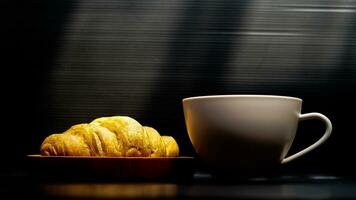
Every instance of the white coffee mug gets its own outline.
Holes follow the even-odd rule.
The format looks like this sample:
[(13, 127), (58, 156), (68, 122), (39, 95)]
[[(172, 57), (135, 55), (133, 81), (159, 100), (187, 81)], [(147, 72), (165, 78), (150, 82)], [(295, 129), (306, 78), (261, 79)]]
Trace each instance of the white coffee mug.
[[(329, 119), (325, 116), (319, 113), (313, 113), (301, 114), (302, 103), (302, 99), (293, 97), (266, 95), (219, 95), (215, 96), (204, 96), (192, 97), (183, 99), (183, 107), (186, 126), (189, 137), (193, 146), (198, 154), (208, 165), (214, 169), (230, 171), (240, 170), (242, 172), (246, 170), (254, 171), (289, 162), (311, 151), (327, 140), (332, 131), (332, 125)], [(317, 142), (295, 154), (288, 157), (286, 156), (293, 142), (298, 126), (298, 122), (309, 119), (317, 119), (323, 121), (326, 127), (325, 133)]]

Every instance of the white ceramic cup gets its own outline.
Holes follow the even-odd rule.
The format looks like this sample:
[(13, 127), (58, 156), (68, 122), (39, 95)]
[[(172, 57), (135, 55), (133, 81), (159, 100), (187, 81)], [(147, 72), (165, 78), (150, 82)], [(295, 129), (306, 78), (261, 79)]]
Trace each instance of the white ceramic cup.
[[(186, 126), (191, 142), (197, 153), (208, 165), (214, 169), (233, 171), (240, 170), (242, 173), (246, 170), (254, 171), (289, 162), (311, 151), (327, 140), (332, 131), (332, 125), (329, 119), (325, 116), (319, 113), (313, 113), (301, 114), (302, 99), (284, 96), (260, 95), (219, 95), (215, 96), (204, 96), (192, 97), (183, 99), (183, 107)], [(286, 156), (293, 142), (299, 122), (307, 119), (318, 119), (325, 123), (326, 129), (324, 135), (315, 143), (297, 153), (287, 157)]]

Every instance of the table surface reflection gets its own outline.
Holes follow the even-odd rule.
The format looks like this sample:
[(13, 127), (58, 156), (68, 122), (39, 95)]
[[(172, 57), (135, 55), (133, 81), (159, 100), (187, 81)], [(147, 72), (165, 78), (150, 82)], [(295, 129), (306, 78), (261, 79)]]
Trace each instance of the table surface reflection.
[(258, 178), (240, 181), (220, 181), (212, 179), (209, 174), (202, 174), (196, 173), (191, 181), (182, 181), (176, 182), (172, 181), (148, 182), (125, 182), (121, 181), (99, 182), (92, 181), (88, 182), (73, 181), (69, 182), (56, 182), (40, 181), (27, 178), (24, 176), (2, 176), (0, 193), (2, 197), (7, 196), (13, 199), (18, 198), (63, 199), (356, 199), (356, 181), (352, 179), (348, 179), (341, 177), (321, 175), (283, 176), (271, 179), (263, 178)]

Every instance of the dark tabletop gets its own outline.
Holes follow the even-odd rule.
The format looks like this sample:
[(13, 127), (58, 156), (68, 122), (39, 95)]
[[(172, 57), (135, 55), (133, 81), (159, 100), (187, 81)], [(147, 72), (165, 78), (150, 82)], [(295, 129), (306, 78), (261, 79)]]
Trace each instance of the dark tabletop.
[(356, 180), (354, 179), (337, 176), (316, 174), (310, 175), (283, 175), (270, 178), (259, 177), (250, 179), (238, 180), (233, 179), (229, 180), (219, 180), (206, 173), (201, 173), (197, 172), (189, 179), (182, 180), (138, 181), (128, 181), (116, 180), (106, 181), (84, 180), (59, 181), (39, 180), (35, 177), (28, 176), (22, 173), (2, 174), (1, 179), (0, 195), (9, 199), (22, 199), (32, 197), (36, 199), (356, 199)]

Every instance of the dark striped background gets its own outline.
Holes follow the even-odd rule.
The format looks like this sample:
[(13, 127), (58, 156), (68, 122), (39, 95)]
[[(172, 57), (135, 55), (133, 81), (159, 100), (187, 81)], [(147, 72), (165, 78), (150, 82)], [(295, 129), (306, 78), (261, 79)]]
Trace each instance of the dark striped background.
[[(6, 152), (4, 168), (12, 168), (20, 163), (23, 155), (37, 152), (44, 137), (56, 131), (63, 131), (73, 124), (87, 122), (97, 117), (115, 115), (128, 115), (147, 125), (155, 127), (162, 133), (177, 137), (183, 155), (194, 155), (185, 129), (181, 101), (184, 97), (215, 94), (270, 94), (296, 96), (304, 99), (303, 112), (319, 111), (329, 116), (334, 125), (334, 133), (327, 143), (307, 156), (290, 165), (290, 169), (299, 172), (309, 171), (328, 172), (353, 171), (355, 146), (354, 122), (356, 83), (355, 41), (356, 37), (356, 2), (345, 0), (312, 0), (308, 1), (262, 0), (245, 1), (191, 0), (50, 0), (29, 1), (2, 1), (3, 24), (1, 30), (5, 52), (2, 64), (5, 108), (3, 115), (7, 120), (4, 128), (1, 152)], [(318, 122), (305, 122), (299, 130), (293, 152), (306, 146), (319, 138), (323, 130)]]

